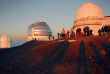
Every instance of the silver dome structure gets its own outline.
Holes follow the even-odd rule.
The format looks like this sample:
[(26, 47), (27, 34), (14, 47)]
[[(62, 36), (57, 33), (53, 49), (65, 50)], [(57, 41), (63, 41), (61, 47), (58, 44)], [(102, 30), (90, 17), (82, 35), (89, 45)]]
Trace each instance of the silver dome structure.
[(28, 41), (35, 40), (35, 39), (38, 40), (48, 40), (48, 37), (51, 36), (52, 36), (52, 32), (50, 28), (47, 23), (42, 21), (37, 21), (39, 22), (36, 22), (32, 24), (28, 27)]

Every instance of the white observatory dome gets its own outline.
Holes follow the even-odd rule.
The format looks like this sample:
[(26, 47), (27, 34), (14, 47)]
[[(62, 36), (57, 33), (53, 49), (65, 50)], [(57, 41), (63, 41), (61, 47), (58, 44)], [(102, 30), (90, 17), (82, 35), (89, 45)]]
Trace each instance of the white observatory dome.
[(0, 48), (10, 48), (11, 46), (11, 41), (12, 41), (10, 36), (6, 35), (2, 35), (4, 36), (1, 36), (0, 41)]
[(104, 18), (104, 15), (102, 10), (101, 9), (101, 8), (94, 4), (90, 2), (86, 3), (81, 7), (78, 9), (75, 16), (75, 20), (76, 20), (87, 17), (91, 17)]

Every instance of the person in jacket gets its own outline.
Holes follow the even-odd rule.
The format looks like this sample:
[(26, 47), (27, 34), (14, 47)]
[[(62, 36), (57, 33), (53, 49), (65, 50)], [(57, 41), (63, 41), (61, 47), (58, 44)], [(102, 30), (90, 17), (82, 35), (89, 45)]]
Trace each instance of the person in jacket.
[(62, 33), (62, 37), (65, 37), (65, 29), (63, 27)]

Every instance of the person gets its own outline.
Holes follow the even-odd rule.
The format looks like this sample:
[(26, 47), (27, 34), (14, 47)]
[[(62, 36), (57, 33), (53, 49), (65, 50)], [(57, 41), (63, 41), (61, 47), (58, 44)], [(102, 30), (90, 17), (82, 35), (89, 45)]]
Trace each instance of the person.
[(80, 36), (84, 36), (84, 32), (83, 34), (81, 31)]
[(76, 36), (79, 37), (79, 33), (77, 31)]
[(89, 27), (87, 26), (86, 28), (87, 36), (89, 36)]
[(73, 33), (70, 33), (70, 37), (73, 37)]
[(68, 38), (69, 36), (69, 30), (67, 30)]
[(35, 40), (36, 41), (37, 41), (36, 37)]
[(49, 35), (49, 39), (50, 41), (50, 37)]
[(79, 35), (81, 32), (81, 28), (79, 26)]
[(101, 28), (102, 34), (103, 36), (105, 33), (104, 26)]
[(84, 32), (84, 36), (86, 36), (86, 27), (84, 27), (83, 32)]
[(62, 37), (65, 37), (65, 29), (63, 27), (62, 33)]
[(73, 29), (71, 27), (70, 33), (70, 37), (74, 37), (73, 36), (75, 37), (75, 34)]
[(54, 36), (52, 36), (52, 37), (54, 41)]
[(67, 32), (65, 36), (68, 37), (69, 37), (69, 30), (67, 30)]
[(89, 33), (90, 32), (89, 34), (92, 36), (93, 34), (92, 35), (93, 30), (90, 29)]
[(58, 36), (58, 40), (59, 38), (59, 32), (57, 34)]
[(76, 33), (78, 33), (78, 29), (77, 27)]
[(98, 30), (99, 36), (101, 36), (101, 29)]
[(107, 25), (104, 26), (105, 34), (106, 36), (107, 34)]
[(110, 33), (110, 25), (108, 23), (109, 27), (108, 26), (109, 29), (109, 35)]
[(107, 34), (109, 34), (109, 23), (107, 26)]
[(81, 30), (80, 26), (78, 29), (77, 27), (77, 31), (79, 34), (80, 35)]
[(62, 33), (60, 33), (60, 38), (62, 38)]
[(74, 33), (74, 31), (71, 27), (70, 34), (73, 33)]

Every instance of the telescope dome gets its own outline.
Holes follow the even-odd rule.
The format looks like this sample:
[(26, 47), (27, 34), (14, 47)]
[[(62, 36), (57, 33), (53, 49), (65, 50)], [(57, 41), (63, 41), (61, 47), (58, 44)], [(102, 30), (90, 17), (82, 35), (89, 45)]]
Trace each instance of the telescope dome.
[(75, 16), (75, 20), (82, 19), (80, 18), (93, 17), (104, 18), (104, 15), (102, 10), (101, 9), (101, 8), (94, 4), (90, 2), (89, 2), (87, 3), (86, 3), (78, 9)]
[(11, 44), (11, 40), (12, 41), (10, 36), (6, 35), (2, 35), (4, 36), (1, 36), (0, 41), (0, 48), (10, 48)]
[[(45, 40), (46, 39), (45, 37), (49, 37), (49, 36), (52, 36), (52, 32), (50, 28), (46, 22), (43, 22), (43, 21), (39, 21), (32, 24), (28, 27), (28, 41), (30, 41), (30, 38), (32, 41), (33, 39), (37, 39), (37, 40), (40, 39), (40, 40)], [(34, 38), (32, 39), (32, 38)], [(44, 38), (43, 37), (44, 37)]]

